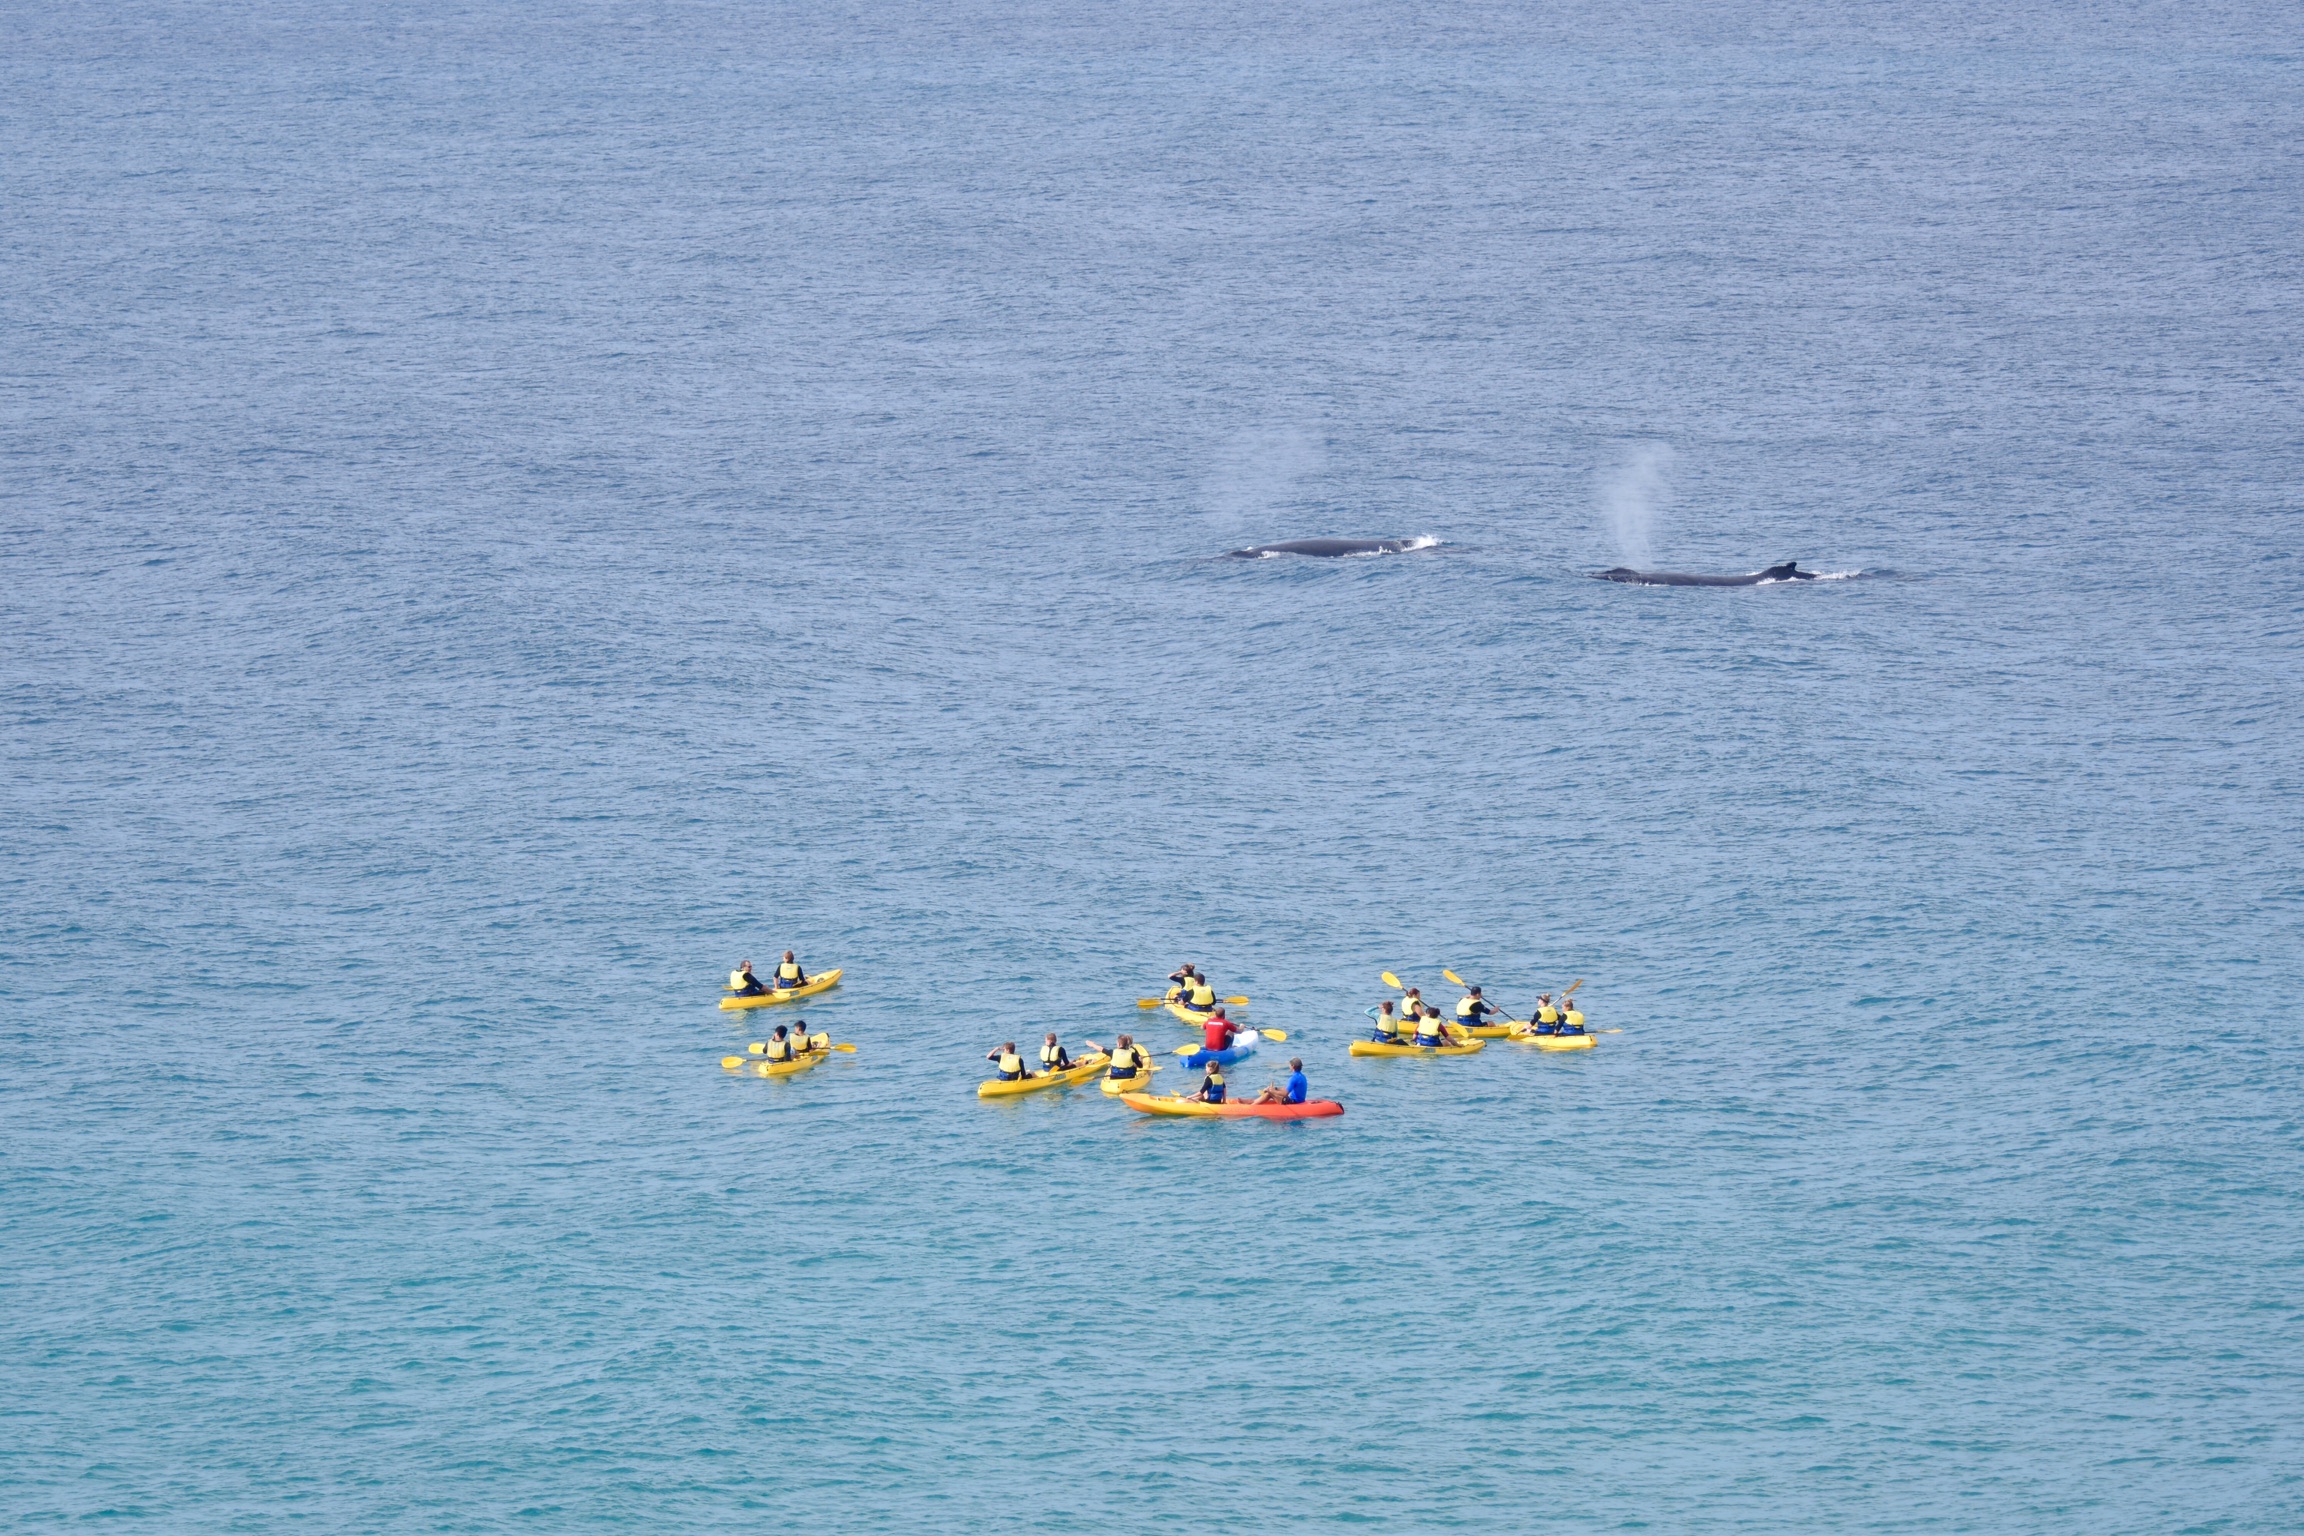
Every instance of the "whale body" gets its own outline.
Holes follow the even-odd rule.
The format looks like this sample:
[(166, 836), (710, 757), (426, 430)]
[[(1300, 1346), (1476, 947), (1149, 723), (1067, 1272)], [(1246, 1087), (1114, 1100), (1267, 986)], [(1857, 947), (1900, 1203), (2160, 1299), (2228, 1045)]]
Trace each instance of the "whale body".
[(1322, 538), (1289, 541), (1229, 551), (1229, 558), (1262, 558), (1284, 554), (1289, 554), (1320, 558), (1335, 558), (1353, 555), (1403, 552), (1417, 546), (1419, 541), (1404, 539), (1371, 539)]
[(1642, 571), (1619, 567), (1596, 573), (1596, 579), (1637, 584), (1684, 586), (1734, 587), (1755, 585), (1765, 582), (1817, 579), (1818, 574), (1799, 570), (1796, 562), (1786, 562), (1755, 573), (1739, 575), (1714, 575)]

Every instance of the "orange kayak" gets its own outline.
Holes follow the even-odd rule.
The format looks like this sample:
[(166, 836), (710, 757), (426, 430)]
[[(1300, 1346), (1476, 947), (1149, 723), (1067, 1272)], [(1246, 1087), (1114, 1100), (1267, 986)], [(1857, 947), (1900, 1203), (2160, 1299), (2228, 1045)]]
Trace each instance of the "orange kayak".
[(1333, 1101), (1309, 1101), (1299, 1104), (1262, 1104), (1246, 1101), (1232, 1101), (1210, 1104), (1179, 1096), (1162, 1096), (1131, 1092), (1119, 1096), (1130, 1108), (1155, 1116), (1214, 1118), (1256, 1118), (1272, 1120), (1293, 1120), (1337, 1116), (1343, 1114), (1343, 1106)]

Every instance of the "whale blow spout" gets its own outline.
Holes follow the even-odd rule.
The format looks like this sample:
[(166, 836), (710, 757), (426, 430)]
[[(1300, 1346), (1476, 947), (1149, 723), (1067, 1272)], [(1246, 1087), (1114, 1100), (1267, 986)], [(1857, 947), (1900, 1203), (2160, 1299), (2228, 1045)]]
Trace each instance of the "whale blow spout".
[(1759, 572), (1739, 575), (1714, 575), (1653, 571), (1641, 571), (1620, 566), (1596, 573), (1596, 579), (1647, 585), (1735, 587), (1789, 581), (1816, 580), (1819, 574), (1800, 570), (1796, 561), (1779, 564)]
[(1377, 539), (1320, 538), (1282, 542), (1228, 551), (1228, 558), (1257, 559), (1294, 555), (1318, 558), (1333, 558), (1406, 552), (1431, 547), (1437, 543), (1436, 539), (1381, 538)]

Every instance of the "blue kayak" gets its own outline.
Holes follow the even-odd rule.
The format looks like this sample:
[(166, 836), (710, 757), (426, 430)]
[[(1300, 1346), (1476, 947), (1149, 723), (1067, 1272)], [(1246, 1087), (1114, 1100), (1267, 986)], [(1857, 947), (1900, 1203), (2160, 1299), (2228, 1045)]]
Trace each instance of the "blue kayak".
[(1212, 1063), (1227, 1065), (1250, 1056), (1254, 1053), (1258, 1037), (1253, 1031), (1243, 1031), (1237, 1036), (1234, 1046), (1219, 1051), (1197, 1050), (1183, 1057), (1181, 1062), (1189, 1069), (1200, 1069)]

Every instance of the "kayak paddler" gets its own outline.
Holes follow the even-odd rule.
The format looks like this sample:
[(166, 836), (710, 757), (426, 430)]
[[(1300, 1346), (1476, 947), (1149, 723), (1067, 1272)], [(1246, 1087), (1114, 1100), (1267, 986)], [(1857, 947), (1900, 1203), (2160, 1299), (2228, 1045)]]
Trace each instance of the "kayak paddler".
[(795, 1054), (788, 1036), (786, 1026), (778, 1025), (764, 1047), (763, 1054), (766, 1060), (773, 1062), (782, 1062), (791, 1060)]
[(1166, 996), (1171, 999), (1180, 998), (1196, 974), (1195, 966), (1191, 962), (1186, 962), (1168, 976), (1169, 988)]
[(1146, 1064), (1143, 1051), (1134, 1045), (1131, 1034), (1120, 1034), (1110, 1058), (1108, 1077), (1122, 1079), (1135, 1077), (1143, 1070)]
[(1400, 1043), (1400, 1032), (1401, 1020), (1395, 1015), (1393, 1001), (1387, 997), (1377, 1005), (1373, 1039), (1379, 1043)]
[(796, 1020), (793, 1026), (793, 1041), (795, 1054), (824, 1052), (830, 1050), (831, 1042), (828, 1032), (818, 1032), (811, 1036), (805, 1020)]
[(1570, 1001), (1562, 1018), (1558, 1032), (1562, 1034), (1585, 1034), (1585, 1017), (1574, 1003)]
[(1420, 1012), (1416, 1022), (1415, 1044), (1421, 1047), (1438, 1047), (1448, 1044), (1440, 1016), (1430, 1007), (1419, 1004)]
[(1480, 1026), (1487, 1016), (1498, 1011), (1484, 1000), (1481, 986), (1472, 986), (1465, 997), (1459, 1000), (1455, 1009), (1457, 1023), (1468, 1028)]
[(1220, 1064), (1209, 1062), (1200, 1090), (1193, 1097), (1193, 1101), (1217, 1104), (1225, 1102), (1225, 1082)]
[(1196, 972), (1184, 989), (1182, 1001), (1187, 1008), (1197, 1012), (1205, 1012), (1215, 1007), (1216, 999), (1213, 988), (1204, 975)]
[(1269, 1086), (1259, 1092), (1255, 1102), (1259, 1104), (1303, 1104), (1308, 1098), (1308, 1079), (1304, 1073), (1301, 1058), (1292, 1058), (1290, 1062), (1291, 1074), (1285, 1088)]
[(797, 961), (793, 950), (787, 949), (777, 967), (775, 985), (778, 990), (793, 990), (806, 984), (807, 978), (803, 968)]
[(1039, 1059), (1044, 1072), (1057, 1072), (1070, 1068), (1073, 1064), (1065, 1048), (1061, 1043), (1058, 1034), (1052, 1032), (1047, 1034), (1039, 1052)]
[(1204, 1025), (1204, 1048), (1210, 1051), (1221, 1051), (1229, 1048), (1238, 1034), (1237, 1027), (1226, 1018), (1224, 1008), (1218, 1005)]
[(1024, 1061), (1017, 1052), (1014, 1042), (1008, 1042), (988, 1054), (986, 1059), (996, 1063), (1000, 1081), (1016, 1081), (1028, 1076)]
[(1559, 1010), (1555, 1005), (1550, 994), (1541, 994), (1532, 1032), (1539, 1034), (1550, 1034), (1556, 1032), (1560, 1019)]
[(731, 973), (728, 982), (728, 991), (740, 996), (757, 996), (769, 990), (754, 973), (752, 962), (747, 959), (742, 961), (740, 967)]

